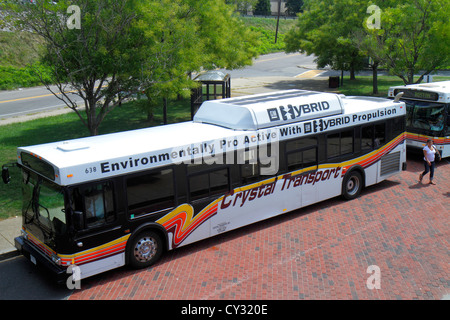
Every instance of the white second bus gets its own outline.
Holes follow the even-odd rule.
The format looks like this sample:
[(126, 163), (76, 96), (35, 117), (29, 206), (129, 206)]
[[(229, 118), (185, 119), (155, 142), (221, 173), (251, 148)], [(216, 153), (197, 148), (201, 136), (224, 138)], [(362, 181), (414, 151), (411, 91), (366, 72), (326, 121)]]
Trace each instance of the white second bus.
[[(66, 269), (72, 265), (79, 266), (82, 279), (126, 264), (138, 267), (146, 267), (156, 262), (164, 251), (173, 249), (340, 195), (348, 199), (357, 198), (363, 188), (380, 182), (406, 168), (405, 121), (405, 103), (379, 98), (349, 97), (335, 94), (296, 90), (279, 92), (204, 102), (192, 121), (163, 126), (19, 148), (17, 164), (23, 172), (23, 235), (15, 239), (16, 247), (33, 262), (45, 265), (63, 282), (66, 276)], [(4, 179), (9, 175), (4, 167)]]
[(401, 100), (406, 103), (407, 113), (406, 119), (407, 142), (407, 146), (412, 149), (417, 149), (421, 151), (426, 144), (427, 140), (432, 139), (442, 157), (450, 157), (450, 81), (443, 81), (441, 82), (428, 83), (391, 87), (389, 90), (389, 98), (393, 98), (402, 91), (403, 93)]

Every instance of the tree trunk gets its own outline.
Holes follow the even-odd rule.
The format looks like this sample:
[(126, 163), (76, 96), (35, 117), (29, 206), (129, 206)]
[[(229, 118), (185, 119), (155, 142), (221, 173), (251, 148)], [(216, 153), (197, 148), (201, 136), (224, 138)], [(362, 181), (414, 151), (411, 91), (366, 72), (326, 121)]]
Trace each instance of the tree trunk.
[(163, 122), (166, 126), (167, 122), (167, 98), (163, 98)]
[(98, 135), (98, 127), (96, 126), (92, 126), (89, 128), (90, 134), (91, 136), (95, 136)]
[(413, 84), (414, 82), (414, 70), (408, 70), (407, 77), (408, 75), (408, 84)]
[(90, 133), (91, 136), (94, 136), (98, 134), (98, 131), (99, 123), (97, 123), (96, 107), (96, 103), (95, 99), (91, 98), (92, 99), (88, 99), (86, 107), (87, 123), (88, 129)]
[(373, 79), (373, 95), (374, 95), (378, 94), (378, 90), (377, 75), (378, 67), (379, 63), (378, 61), (374, 61), (373, 65), (372, 63)]
[(152, 122), (154, 118), (154, 115), (152, 110), (148, 110), (147, 113), (147, 122)]
[(355, 71), (355, 69), (353, 65), (351, 65), (350, 68), (350, 80), (356, 80)]

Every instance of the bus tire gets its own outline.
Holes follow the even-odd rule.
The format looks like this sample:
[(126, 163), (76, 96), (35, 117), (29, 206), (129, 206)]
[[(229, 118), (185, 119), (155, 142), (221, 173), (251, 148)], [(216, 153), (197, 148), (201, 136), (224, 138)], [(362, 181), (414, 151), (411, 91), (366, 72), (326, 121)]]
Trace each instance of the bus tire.
[(148, 267), (154, 264), (161, 256), (163, 252), (163, 243), (161, 237), (154, 231), (147, 230), (138, 234), (137, 236), (133, 238), (131, 246), (129, 248), (128, 256), (130, 265), (135, 268), (143, 268)]
[(362, 175), (357, 171), (355, 170), (350, 172), (344, 177), (342, 189), (342, 196), (347, 200), (351, 200), (357, 198), (361, 192), (361, 191), (363, 187), (363, 182)]

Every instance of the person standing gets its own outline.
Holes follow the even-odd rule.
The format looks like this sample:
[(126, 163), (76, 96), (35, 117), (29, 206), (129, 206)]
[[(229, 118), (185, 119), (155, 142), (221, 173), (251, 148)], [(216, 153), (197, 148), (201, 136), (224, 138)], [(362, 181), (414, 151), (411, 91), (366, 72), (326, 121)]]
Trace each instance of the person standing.
[(429, 139), (426, 145), (423, 149), (424, 159), (424, 164), (425, 170), (420, 174), (419, 178), (419, 182), (421, 183), (424, 176), (429, 172), (430, 172), (430, 182), (428, 183), (435, 185), (434, 181), (433, 180), (434, 176), (435, 164), (435, 158), (436, 152), (438, 152), (436, 148), (433, 144), (433, 140)]

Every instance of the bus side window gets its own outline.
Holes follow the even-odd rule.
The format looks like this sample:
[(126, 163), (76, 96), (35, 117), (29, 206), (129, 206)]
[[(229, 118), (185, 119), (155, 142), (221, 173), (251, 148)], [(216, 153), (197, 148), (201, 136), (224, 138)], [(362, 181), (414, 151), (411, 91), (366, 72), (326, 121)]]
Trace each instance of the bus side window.
[(374, 148), (378, 148), (382, 146), (386, 143), (386, 127), (385, 123), (381, 123), (383, 124), (379, 124), (375, 125)]
[(402, 119), (404, 118), (395, 118), (391, 121), (392, 131), (392, 137), (389, 138), (395, 138), (402, 133), (404, 133), (405, 129), (405, 121)]
[(87, 228), (98, 226), (115, 220), (114, 202), (112, 185), (111, 181), (97, 184), (84, 187), (80, 187), (74, 190), (73, 197), (75, 207), (75, 211), (82, 211), (85, 215), (85, 222)]
[(379, 148), (386, 143), (386, 123), (380, 123), (382, 124), (370, 125), (362, 127), (361, 146), (362, 151), (366, 151)]
[(317, 137), (308, 137), (290, 141), (286, 143), (285, 148), (285, 155), (286, 167), (288, 171), (298, 170), (304, 168), (311, 166), (317, 165)]
[(241, 161), (243, 162), (240, 168), (240, 172), (243, 184), (244, 184), (260, 180), (260, 170), (258, 160), (258, 151), (256, 148), (252, 148), (243, 152)]
[(165, 169), (155, 170), (147, 174), (134, 176), (126, 180), (128, 212), (132, 218), (139, 215), (173, 208), (175, 205), (174, 179), (173, 168)]
[(410, 103), (406, 102), (406, 125), (408, 126), (412, 126), (413, 124), (413, 119), (414, 105)]
[(366, 126), (362, 127), (361, 134), (361, 150), (364, 151), (372, 150), (373, 148), (373, 126), (371, 125)]
[[(188, 182), (190, 198), (192, 200), (197, 200), (211, 197), (215, 195), (224, 193), (230, 191), (229, 172), (229, 168), (225, 167), (226, 168), (221, 168), (213, 169), (202, 171), (197, 172), (193, 174), (188, 175)], [(189, 171), (189, 164), (188, 169), (189, 173)], [(203, 167), (199, 167), (200, 169)]]
[(447, 115), (446, 124), (447, 126), (446, 135), (450, 135), (450, 105), (447, 105)]
[(327, 153), (328, 159), (351, 154), (354, 152), (354, 129), (327, 135)]
[(336, 133), (328, 135), (327, 140), (327, 153), (328, 159), (332, 158), (337, 157), (340, 155), (340, 133)]
[(353, 154), (354, 150), (354, 129), (353, 129), (341, 132), (340, 148), (341, 154), (342, 155), (344, 155)]
[(291, 151), (286, 154), (286, 166), (288, 171), (292, 171), (300, 169), (304, 169), (304, 168), (317, 166), (317, 148), (318, 147), (314, 146), (307, 149), (297, 150)]

